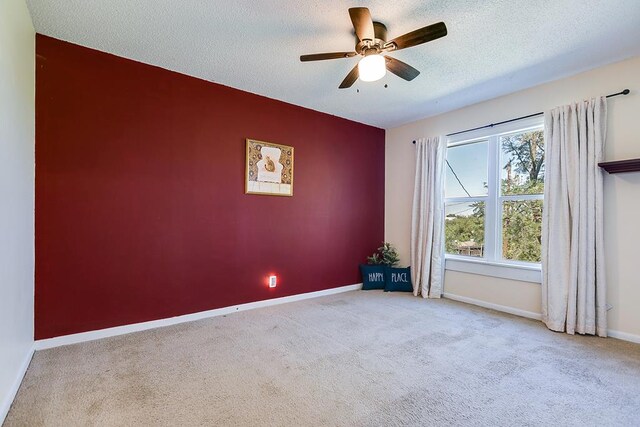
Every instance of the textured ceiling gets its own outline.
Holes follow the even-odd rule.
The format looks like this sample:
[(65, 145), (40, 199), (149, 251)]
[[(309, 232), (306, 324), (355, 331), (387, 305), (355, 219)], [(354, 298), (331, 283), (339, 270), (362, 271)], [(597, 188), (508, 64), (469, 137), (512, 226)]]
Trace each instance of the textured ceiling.
[[(37, 32), (60, 39), (327, 113), (384, 128), (389, 128), (424, 117), (444, 112), (632, 56), (640, 54), (640, 0), (393, 0), (364, 2), (272, 0), (268, 1), (250, 0), (27, 0)], [(420, 69), (421, 74), (411, 83), (390, 74), (375, 83), (358, 82), (350, 89), (338, 90), (337, 86), (357, 62), (357, 58), (301, 63), (298, 58), (300, 54), (353, 50), (354, 39), (347, 9), (354, 6), (368, 6), (373, 18), (386, 24), (390, 38), (432, 23), (444, 20), (450, 33), (447, 37), (391, 55)]]

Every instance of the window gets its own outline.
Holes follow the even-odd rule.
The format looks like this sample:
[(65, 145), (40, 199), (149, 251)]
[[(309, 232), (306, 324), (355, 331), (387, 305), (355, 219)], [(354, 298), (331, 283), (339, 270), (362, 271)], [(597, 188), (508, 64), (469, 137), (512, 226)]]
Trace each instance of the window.
[(445, 247), (449, 258), (505, 263), (525, 266), (541, 263), (541, 233), (544, 184), (544, 140), (542, 117), (526, 121), (513, 122), (499, 129), (487, 129), (457, 136), (449, 139), (445, 167)]

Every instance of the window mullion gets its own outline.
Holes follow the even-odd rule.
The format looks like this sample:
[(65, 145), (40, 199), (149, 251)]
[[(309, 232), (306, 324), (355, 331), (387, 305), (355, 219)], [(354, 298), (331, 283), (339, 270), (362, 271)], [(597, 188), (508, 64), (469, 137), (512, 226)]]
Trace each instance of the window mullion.
[(537, 200), (543, 200), (544, 196), (543, 194), (513, 194), (515, 195), (511, 195), (499, 196), (500, 201), (516, 201)]
[(502, 248), (503, 244), (503, 207), (501, 197), (501, 187), (502, 181), (501, 172), (501, 156), (500, 135), (494, 136), (495, 142), (495, 149), (494, 158), (496, 159), (495, 174), (495, 179), (494, 183), (496, 191), (495, 194), (495, 199), (496, 221), (494, 231), (495, 235), (496, 245), (494, 256), (494, 260), (502, 260), (503, 258)]
[(445, 198), (445, 203), (449, 204), (450, 203), (464, 203), (481, 202), (485, 202), (487, 198), (487, 196), (477, 196), (475, 197), (459, 197)]
[(488, 158), (488, 195), (485, 210), (486, 214), (485, 221), (485, 257), (489, 260), (495, 260), (497, 244), (495, 231), (497, 223), (497, 205), (496, 201), (497, 197), (497, 192), (496, 183), (498, 178), (495, 173), (499, 167), (497, 153), (497, 138), (495, 136), (488, 138), (488, 149), (489, 153)]

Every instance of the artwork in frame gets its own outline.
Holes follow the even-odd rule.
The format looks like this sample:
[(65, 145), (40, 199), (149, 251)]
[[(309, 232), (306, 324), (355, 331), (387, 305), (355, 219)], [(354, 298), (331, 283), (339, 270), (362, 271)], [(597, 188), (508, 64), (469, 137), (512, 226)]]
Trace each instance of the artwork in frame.
[(250, 139), (246, 139), (246, 153), (245, 194), (255, 194), (285, 196), (293, 196), (293, 173), (294, 151), (293, 147), (256, 140)]

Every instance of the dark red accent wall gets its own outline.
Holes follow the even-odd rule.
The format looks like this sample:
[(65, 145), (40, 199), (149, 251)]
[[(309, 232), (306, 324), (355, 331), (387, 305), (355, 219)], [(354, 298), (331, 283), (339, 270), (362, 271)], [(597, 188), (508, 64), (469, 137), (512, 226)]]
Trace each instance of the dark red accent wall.
[[(238, 304), (359, 283), (358, 264), (383, 241), (384, 181), (384, 130), (325, 114), (38, 35), (37, 39), (36, 116), (36, 340), (45, 338), (158, 319)], [(295, 146), (294, 197), (244, 195), (245, 141), (246, 137)], [(278, 287), (270, 290), (265, 282), (268, 274), (278, 274)]]

